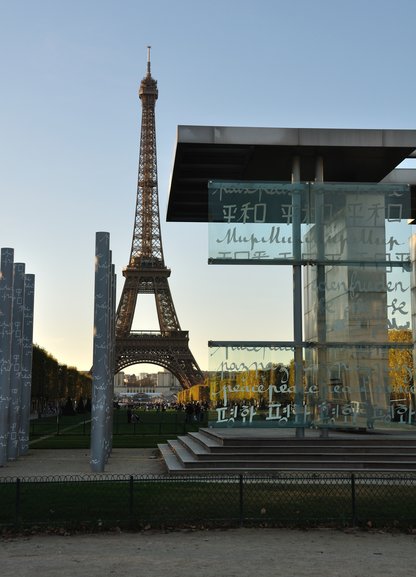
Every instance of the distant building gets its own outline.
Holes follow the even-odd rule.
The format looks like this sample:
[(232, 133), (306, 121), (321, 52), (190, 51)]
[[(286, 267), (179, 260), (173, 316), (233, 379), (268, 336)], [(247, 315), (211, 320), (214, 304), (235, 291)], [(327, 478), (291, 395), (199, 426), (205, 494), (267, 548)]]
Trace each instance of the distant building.
[(173, 374), (168, 371), (157, 372), (157, 382), (155, 390), (156, 393), (166, 398), (170, 397), (176, 393), (181, 390), (181, 386), (178, 380)]
[(155, 393), (157, 382), (157, 375), (149, 373), (139, 373), (139, 375), (131, 374), (127, 375), (123, 372), (119, 372), (114, 377), (114, 393), (118, 395), (122, 395), (126, 393)]
[(116, 395), (120, 395), (128, 391), (127, 390), (127, 389), (125, 381), (125, 374), (122, 372), (120, 372), (114, 375), (114, 394)]

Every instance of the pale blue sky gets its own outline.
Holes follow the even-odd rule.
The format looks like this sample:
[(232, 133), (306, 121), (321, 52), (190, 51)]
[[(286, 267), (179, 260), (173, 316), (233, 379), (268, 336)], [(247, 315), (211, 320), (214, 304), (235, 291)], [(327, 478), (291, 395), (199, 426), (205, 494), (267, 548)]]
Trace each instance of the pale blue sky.
[[(165, 218), (177, 124), (292, 127), (387, 128), (416, 129), (415, 106), (416, 79), (414, 74), (416, 5), (415, 0), (212, 0), (208, 2), (193, 0), (0, 0), (0, 187), (1, 213), (0, 246), (15, 248), (15, 262), (26, 262), (26, 270), (36, 275), (34, 340), (61, 361), (85, 370), (92, 362), (94, 255), (95, 231), (110, 231), (119, 295), (124, 281), (120, 271), (128, 262), (133, 226), (141, 111), (137, 90), (146, 69), (146, 45), (152, 45), (152, 74), (158, 80), (159, 96), (156, 109), (160, 205), (165, 263), (172, 271), (170, 286), (182, 329), (190, 331), (191, 349), (203, 369), (208, 368), (207, 340), (274, 340), (291, 338), (291, 270), (272, 267), (208, 267), (207, 228), (206, 224), (166, 223)], [(155, 328), (151, 306), (145, 302), (139, 328)]]

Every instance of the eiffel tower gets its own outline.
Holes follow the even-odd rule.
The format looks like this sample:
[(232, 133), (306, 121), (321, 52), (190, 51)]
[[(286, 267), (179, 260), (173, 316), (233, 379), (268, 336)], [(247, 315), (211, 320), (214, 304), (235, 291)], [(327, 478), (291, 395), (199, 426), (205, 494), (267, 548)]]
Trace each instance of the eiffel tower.
[[(156, 141), (155, 120), (155, 104), (158, 97), (157, 81), (152, 78), (150, 67), (150, 47), (148, 47), (147, 74), (140, 84), (139, 97), (142, 103), (142, 119), (135, 220), (129, 265), (122, 271), (125, 281), (116, 316), (115, 373), (130, 365), (141, 363), (156, 364), (170, 371), (178, 380), (184, 389), (203, 382), (203, 375), (190, 350), (188, 332), (181, 330), (170, 291), (168, 281), (170, 270), (165, 266), (163, 254), (160, 223), (157, 175)], [(132, 326), (138, 294), (154, 294), (160, 331), (133, 331)]]

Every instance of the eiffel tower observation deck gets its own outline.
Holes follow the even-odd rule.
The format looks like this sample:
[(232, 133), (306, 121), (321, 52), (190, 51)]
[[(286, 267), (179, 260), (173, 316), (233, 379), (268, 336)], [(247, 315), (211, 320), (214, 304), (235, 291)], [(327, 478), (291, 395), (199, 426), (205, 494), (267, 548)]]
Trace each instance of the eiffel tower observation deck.
[[(170, 271), (165, 265), (162, 244), (159, 208), (157, 170), (155, 116), (155, 104), (158, 97), (157, 81), (151, 76), (150, 47), (148, 49), (147, 72), (140, 85), (139, 95), (142, 105), (142, 117), (136, 205), (133, 235), (129, 263), (123, 271), (125, 281), (117, 311), (116, 322), (115, 373), (131, 365), (142, 363), (156, 364), (171, 372), (185, 389), (203, 382), (203, 375), (190, 350), (188, 332), (181, 329), (172, 298), (168, 282)], [(160, 331), (133, 331), (132, 326), (137, 302), (138, 294), (154, 294)]]

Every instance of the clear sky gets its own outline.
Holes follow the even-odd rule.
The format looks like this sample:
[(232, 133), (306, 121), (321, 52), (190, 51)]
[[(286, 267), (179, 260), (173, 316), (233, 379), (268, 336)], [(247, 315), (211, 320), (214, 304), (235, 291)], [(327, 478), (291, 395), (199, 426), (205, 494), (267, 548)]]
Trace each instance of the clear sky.
[[(120, 270), (128, 264), (134, 218), (141, 112), (137, 89), (146, 71), (147, 45), (152, 45), (152, 74), (158, 82), (159, 94), (156, 109), (160, 210), (165, 263), (172, 271), (170, 287), (182, 329), (190, 332), (190, 347), (202, 369), (208, 369), (208, 340), (282, 340), (291, 338), (291, 267), (208, 266), (207, 224), (166, 223), (165, 219), (177, 124), (246, 126), (416, 129), (416, 76), (414, 72), (416, 5), (414, 0), (101, 0), (0, 0), (0, 246), (15, 249), (15, 262), (26, 262), (26, 271), (36, 275), (34, 340), (62, 362), (86, 370), (92, 365), (94, 258), (95, 231), (109, 231), (120, 295), (124, 279)], [(140, 298), (136, 328), (155, 329), (154, 303)], [(140, 372), (140, 368), (132, 367), (126, 372)]]

